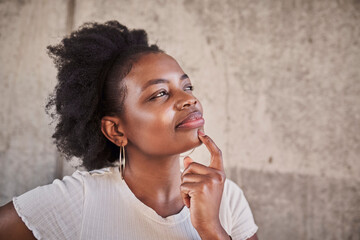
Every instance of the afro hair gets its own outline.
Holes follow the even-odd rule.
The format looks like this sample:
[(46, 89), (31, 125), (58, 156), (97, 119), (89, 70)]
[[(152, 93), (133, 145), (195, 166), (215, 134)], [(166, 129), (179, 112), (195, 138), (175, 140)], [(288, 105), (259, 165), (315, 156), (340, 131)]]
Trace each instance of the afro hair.
[(119, 147), (107, 139), (101, 131), (101, 120), (103, 116), (120, 116), (123, 110), (123, 102), (126, 96), (126, 86), (120, 82), (130, 71), (132, 66), (142, 54), (163, 52), (155, 45), (149, 45), (146, 32), (142, 30), (130, 30), (125, 26), (116, 21), (108, 21), (103, 24), (95, 23), (86, 23), (66, 37), (57, 45), (47, 47), (49, 56), (53, 59), (58, 72), (57, 77), (58, 82), (53, 92), (49, 97), (46, 107), (46, 112), (57, 122), (53, 138), (58, 150), (65, 156), (66, 160), (76, 157), (82, 159), (82, 166), (89, 170), (97, 169), (114, 165), (119, 156)]

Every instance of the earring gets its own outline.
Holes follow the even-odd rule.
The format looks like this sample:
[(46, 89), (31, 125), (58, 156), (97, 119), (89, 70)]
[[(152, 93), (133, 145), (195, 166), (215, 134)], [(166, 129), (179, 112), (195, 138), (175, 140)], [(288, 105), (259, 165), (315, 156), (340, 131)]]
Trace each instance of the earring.
[(125, 163), (125, 148), (124, 146), (120, 146), (119, 160), (120, 164), (120, 170), (121, 178), (124, 179)]

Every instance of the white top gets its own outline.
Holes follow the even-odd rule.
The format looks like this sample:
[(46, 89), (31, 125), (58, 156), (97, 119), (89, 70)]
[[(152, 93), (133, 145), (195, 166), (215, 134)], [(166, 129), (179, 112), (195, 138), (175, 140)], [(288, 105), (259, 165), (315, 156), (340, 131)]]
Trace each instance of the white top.
[[(52, 184), (38, 187), (18, 197), (13, 197), (13, 203), (18, 214), (37, 239), (87, 239), (131, 239), (135, 240), (152, 239), (200, 239), (196, 229), (191, 225), (190, 212), (186, 206), (177, 214), (164, 218), (157, 214), (154, 210), (143, 203), (133, 194), (125, 182), (121, 179), (118, 167), (112, 167), (91, 171), (75, 171), (72, 176), (67, 176), (60, 180), (56, 179)], [(258, 228), (254, 222), (253, 216), (241, 189), (231, 180), (226, 179), (219, 213), (222, 226), (234, 240), (241, 240), (249, 238), (255, 234)]]

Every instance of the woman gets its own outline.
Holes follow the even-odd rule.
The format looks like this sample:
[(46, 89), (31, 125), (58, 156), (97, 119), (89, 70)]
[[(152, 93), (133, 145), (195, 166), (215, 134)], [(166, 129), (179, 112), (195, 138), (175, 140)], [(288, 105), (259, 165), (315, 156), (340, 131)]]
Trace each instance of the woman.
[[(58, 148), (68, 159), (74, 156), (83, 159), (83, 166), (89, 171), (76, 171), (72, 176), (35, 189), (15, 198), (0, 210), (0, 239), (98, 239), (232, 239), (256, 239), (257, 228), (246, 200), (240, 188), (225, 177), (221, 152), (209, 136), (204, 134), (204, 123), (202, 106), (192, 93), (193, 88), (189, 78), (174, 59), (154, 45), (148, 45), (145, 30), (129, 30), (114, 20), (104, 24), (92, 23), (85, 24), (56, 46), (49, 46), (48, 50), (58, 69), (58, 83), (47, 107), (48, 112), (55, 106), (55, 114), (51, 114), (58, 122), (53, 137)], [(184, 158), (185, 171), (180, 172), (179, 154), (201, 145), (203, 142), (211, 153), (211, 161), (208, 167), (195, 162), (189, 157)]]

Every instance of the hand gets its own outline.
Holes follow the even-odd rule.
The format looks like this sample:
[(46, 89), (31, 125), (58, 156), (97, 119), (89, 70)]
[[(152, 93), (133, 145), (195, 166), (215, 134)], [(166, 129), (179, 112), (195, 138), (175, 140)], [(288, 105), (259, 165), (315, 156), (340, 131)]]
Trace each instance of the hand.
[(185, 169), (181, 176), (182, 183), (180, 187), (182, 199), (184, 203), (190, 210), (191, 221), (193, 226), (198, 232), (202, 239), (210, 238), (211, 239), (230, 239), (226, 232), (222, 227), (219, 218), (219, 211), (225, 180), (226, 178), (223, 166), (222, 154), (220, 149), (216, 145), (211, 138), (206, 135), (199, 130), (199, 139), (205, 144), (211, 155), (211, 161), (208, 167), (195, 162), (188, 156), (184, 158), (184, 165)]

